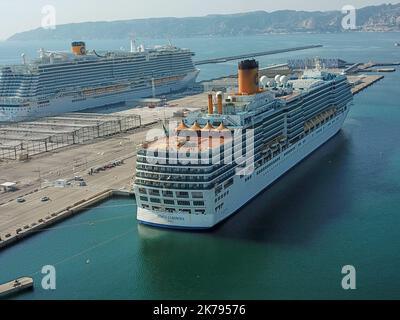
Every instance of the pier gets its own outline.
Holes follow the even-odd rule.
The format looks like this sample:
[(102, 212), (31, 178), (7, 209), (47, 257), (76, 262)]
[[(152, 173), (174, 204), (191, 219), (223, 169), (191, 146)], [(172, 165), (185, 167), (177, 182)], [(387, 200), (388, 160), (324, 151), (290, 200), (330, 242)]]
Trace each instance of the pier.
[(33, 288), (34, 282), (32, 278), (27, 277), (23, 277), (9, 282), (4, 284), (0, 284), (0, 298), (6, 298), (10, 296)]
[[(113, 196), (133, 196), (132, 185), (135, 174), (136, 152), (138, 145), (144, 142), (149, 129), (154, 128), (162, 129), (161, 121), (165, 119), (173, 119), (180, 120), (176, 116), (187, 112), (200, 110), (207, 98), (207, 93), (198, 92), (186, 95), (172, 95), (167, 106), (141, 107), (104, 116), (107, 118), (118, 117), (135, 119), (135, 115), (141, 114), (141, 126), (132, 130), (126, 130), (115, 132), (107, 136), (95, 137), (87, 141), (74, 144), (70, 144), (46, 151), (31, 153), (27, 159), (0, 159), (0, 184), (7, 181), (14, 181), (15, 188), (11, 191), (0, 193), (0, 250), (28, 237), (50, 228), (54, 225), (100, 203)], [(35, 128), (26, 133), (29, 141), (42, 134), (34, 129), (49, 122), (42, 119), (37, 121), (32, 121), (29, 125)], [(70, 115), (64, 115), (64, 123), (68, 124), (75, 123), (76, 119)], [(25, 127), (26, 124), (7, 124), (8, 129)], [(57, 132), (58, 127), (49, 125), (46, 134), (53, 135), (52, 128)], [(76, 177), (82, 178), (86, 185), (81, 185), (80, 181), (76, 181)], [(92, 115), (87, 116), (103, 119), (100, 114)], [(23, 203), (17, 200), (23, 198)]]
[(305, 50), (319, 48), (324, 47), (321, 45), (309, 45), (311, 46), (306, 46), (289, 48), (273, 50), (261, 52), (252, 53), (240, 55), (222, 57), (197, 61), (196, 60), (195, 65), (200, 66), (198, 65), (213, 64), (224, 63), (230, 61), (245, 59), (253, 58), (257, 57), (277, 54)]
[(395, 66), (400, 66), (400, 62), (389, 63), (385, 63), (370, 62), (366, 63), (356, 63), (351, 65), (347, 68), (344, 71), (345, 74), (350, 75), (354, 74), (372, 72), (376, 73), (383, 72), (394, 72), (396, 71)]
[(353, 95), (355, 95), (361, 92), (375, 83), (383, 79), (385, 77), (381, 75), (362, 75), (360, 76), (348, 76), (348, 80), (352, 85), (352, 91)]

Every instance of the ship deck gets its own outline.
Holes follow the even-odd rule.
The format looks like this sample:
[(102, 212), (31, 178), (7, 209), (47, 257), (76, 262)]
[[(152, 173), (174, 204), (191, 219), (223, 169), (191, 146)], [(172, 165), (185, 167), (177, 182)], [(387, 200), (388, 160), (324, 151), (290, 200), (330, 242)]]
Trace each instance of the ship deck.
[(190, 135), (190, 140), (188, 140), (184, 137), (185, 133), (167, 138), (164, 138), (142, 145), (145, 149), (150, 150), (163, 150), (174, 149), (181, 153), (185, 153), (187, 152), (194, 153), (198, 152), (199, 153), (206, 151), (215, 150), (219, 149), (222, 146), (232, 141), (232, 137), (230, 133), (226, 134), (217, 132), (206, 132), (202, 133), (207, 137), (198, 137), (194, 131), (190, 132), (189, 130), (188, 135)]

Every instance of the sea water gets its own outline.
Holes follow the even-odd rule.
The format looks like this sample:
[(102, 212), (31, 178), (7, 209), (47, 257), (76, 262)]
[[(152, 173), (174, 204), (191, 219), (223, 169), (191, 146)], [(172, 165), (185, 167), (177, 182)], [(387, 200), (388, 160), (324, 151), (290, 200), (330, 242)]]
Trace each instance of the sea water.
[[(18, 299), (363, 299), (394, 299), (400, 297), (400, 142), (400, 105), (399, 100), (400, 72), (385, 74), (385, 79), (356, 96), (349, 117), (340, 133), (227, 221), (212, 231), (197, 233), (155, 229), (138, 225), (135, 219), (136, 205), (134, 199), (116, 198), (105, 202), (83, 213), (0, 252), (0, 283), (22, 276), (33, 276), (35, 281), (34, 291), (19, 295)], [(400, 37), (398, 33), (347, 33), (333, 34), (268, 35), (247, 37), (214, 37), (172, 40), (175, 45), (192, 49), (199, 59), (322, 43), (322, 48), (259, 58), (261, 66), (285, 62), (290, 58), (319, 56), (329, 58), (340, 58), (350, 62), (369, 61), (387, 62), (400, 61), (400, 49), (394, 46)], [(0, 42), (0, 63), (18, 61), (21, 51), (33, 55), (39, 47), (57, 50), (66, 49), (67, 43), (58, 41), (46, 43), (24, 42)], [(202, 66), (201, 80), (235, 73), (236, 61), (217, 65)], [(56, 290), (46, 292), (41, 285), (42, 278), (41, 269), (46, 265), (53, 265), (56, 269)], [(357, 289), (348, 291), (342, 288), (342, 266), (351, 265), (356, 268)], [(87, 41), (90, 48), (113, 49), (128, 45), (126, 40), (110, 41)], [(147, 46), (165, 41), (146, 40)]]

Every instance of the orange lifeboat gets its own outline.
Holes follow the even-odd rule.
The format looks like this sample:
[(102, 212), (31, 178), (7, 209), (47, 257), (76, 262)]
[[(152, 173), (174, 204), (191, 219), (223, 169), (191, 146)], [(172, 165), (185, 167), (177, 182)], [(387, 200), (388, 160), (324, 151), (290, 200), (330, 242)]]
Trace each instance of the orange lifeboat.
[(180, 124), (178, 126), (176, 130), (178, 132), (185, 131), (189, 129), (189, 127), (185, 124), (183, 120), (182, 120)]
[(222, 123), (224, 122), (222, 122), (219, 127), (214, 130), (221, 132), (225, 132), (230, 131), (229, 129), (225, 127), (226, 126)]
[(197, 121), (195, 121), (193, 125), (189, 130), (191, 131), (195, 131), (197, 132), (202, 130), (202, 129), (199, 125)]
[(201, 129), (202, 132), (206, 132), (211, 131), (215, 129), (211, 124), (210, 121), (208, 121), (206, 126)]

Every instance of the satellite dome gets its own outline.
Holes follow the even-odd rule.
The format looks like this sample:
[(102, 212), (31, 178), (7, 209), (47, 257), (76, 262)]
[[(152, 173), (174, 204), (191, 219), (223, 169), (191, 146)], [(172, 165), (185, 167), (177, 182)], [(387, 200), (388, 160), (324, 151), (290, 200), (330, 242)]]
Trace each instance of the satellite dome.
[(281, 84), (285, 85), (287, 84), (289, 79), (288, 78), (287, 76), (281, 76), (279, 80)]
[(280, 75), (276, 75), (275, 78), (274, 78), (277, 83), (281, 82), (280, 81), (281, 76)]
[(262, 76), (260, 79), (260, 82), (263, 87), (267, 87), (269, 82), (267, 77), (266, 76)]

